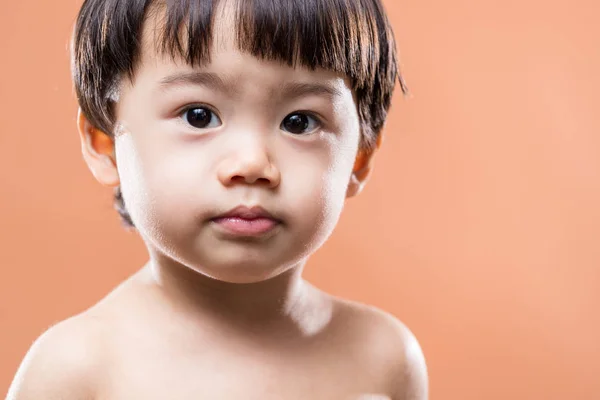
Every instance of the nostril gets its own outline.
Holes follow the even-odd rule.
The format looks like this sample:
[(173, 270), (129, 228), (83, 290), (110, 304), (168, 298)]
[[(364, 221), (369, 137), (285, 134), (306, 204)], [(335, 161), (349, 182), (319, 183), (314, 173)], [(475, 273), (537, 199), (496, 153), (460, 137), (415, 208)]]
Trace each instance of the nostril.
[(245, 177), (241, 175), (236, 175), (230, 178), (230, 182), (235, 183), (240, 183), (261, 184), (267, 184), (267, 185), (271, 183), (271, 180), (267, 178), (261, 177), (254, 179), (250, 179), (249, 177)]

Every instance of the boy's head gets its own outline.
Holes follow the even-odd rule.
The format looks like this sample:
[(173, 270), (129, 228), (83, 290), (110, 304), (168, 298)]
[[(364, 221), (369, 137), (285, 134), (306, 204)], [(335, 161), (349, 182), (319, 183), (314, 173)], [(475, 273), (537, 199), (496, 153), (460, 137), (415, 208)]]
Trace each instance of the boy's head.
[[(204, 274), (228, 281), (247, 282), (265, 279), (306, 258), (324, 242), (335, 226), (345, 198), (358, 192), (367, 178), (374, 149), (378, 145), (396, 81), (400, 80), (392, 31), (379, 0), (85, 0), (78, 18), (73, 40), (73, 76), (81, 110), (79, 120), (84, 157), (98, 181), (116, 188), (116, 205), (124, 221), (138, 229), (154, 257), (165, 257), (201, 269)], [(240, 205), (265, 207), (277, 224), (265, 234), (241, 235), (222, 227), (215, 218)]]

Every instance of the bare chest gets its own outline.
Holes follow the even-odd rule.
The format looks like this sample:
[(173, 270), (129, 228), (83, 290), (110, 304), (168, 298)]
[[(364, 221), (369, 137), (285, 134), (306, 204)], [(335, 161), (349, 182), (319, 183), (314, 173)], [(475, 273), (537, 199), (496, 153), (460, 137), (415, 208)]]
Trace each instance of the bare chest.
[(354, 355), (327, 351), (285, 352), (278, 354), (234, 347), (228, 349), (210, 348), (200, 352), (196, 351), (171, 353), (160, 351), (153, 353), (146, 348), (144, 354), (133, 351), (124, 352), (121, 359), (112, 367), (105, 384), (101, 389), (98, 398), (116, 400), (144, 399), (148, 400), (159, 399), (262, 400), (307, 400), (392, 400), (386, 393), (386, 383), (378, 370)]

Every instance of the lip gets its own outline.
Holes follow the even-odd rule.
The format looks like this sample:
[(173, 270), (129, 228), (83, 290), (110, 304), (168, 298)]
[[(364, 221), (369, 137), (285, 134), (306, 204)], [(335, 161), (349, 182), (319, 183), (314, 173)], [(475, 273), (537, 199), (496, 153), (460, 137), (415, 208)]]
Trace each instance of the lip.
[(235, 218), (248, 219), (267, 218), (275, 221), (279, 221), (275, 217), (263, 208), (259, 206), (248, 207), (246, 206), (240, 205), (221, 215), (220, 215), (212, 219), (225, 218)]
[(211, 221), (221, 230), (230, 235), (245, 237), (253, 237), (266, 235), (274, 230), (277, 226), (281, 224), (281, 220), (277, 219), (270, 213), (260, 206), (249, 207), (241, 205), (225, 213), (211, 219)]

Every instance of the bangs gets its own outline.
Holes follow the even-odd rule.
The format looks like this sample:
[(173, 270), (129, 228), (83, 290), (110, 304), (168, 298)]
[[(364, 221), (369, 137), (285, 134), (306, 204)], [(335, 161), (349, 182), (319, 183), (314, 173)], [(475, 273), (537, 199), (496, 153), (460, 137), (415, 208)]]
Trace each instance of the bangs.
[(282, 62), (292, 67), (303, 66), (312, 69), (321, 68), (345, 74), (354, 82), (356, 88), (374, 80), (377, 73), (382, 74), (382, 78), (395, 81), (397, 73), (393, 36), (379, 2), (371, 0), (266, 0), (169, 0), (163, 2), (164, 23), (159, 41), (161, 52), (182, 58), (192, 65), (203, 65), (210, 62), (210, 51), (214, 36), (213, 29), (216, 11), (223, 2), (230, 2), (234, 10), (234, 30), (231, 34), (239, 50), (260, 59)]

